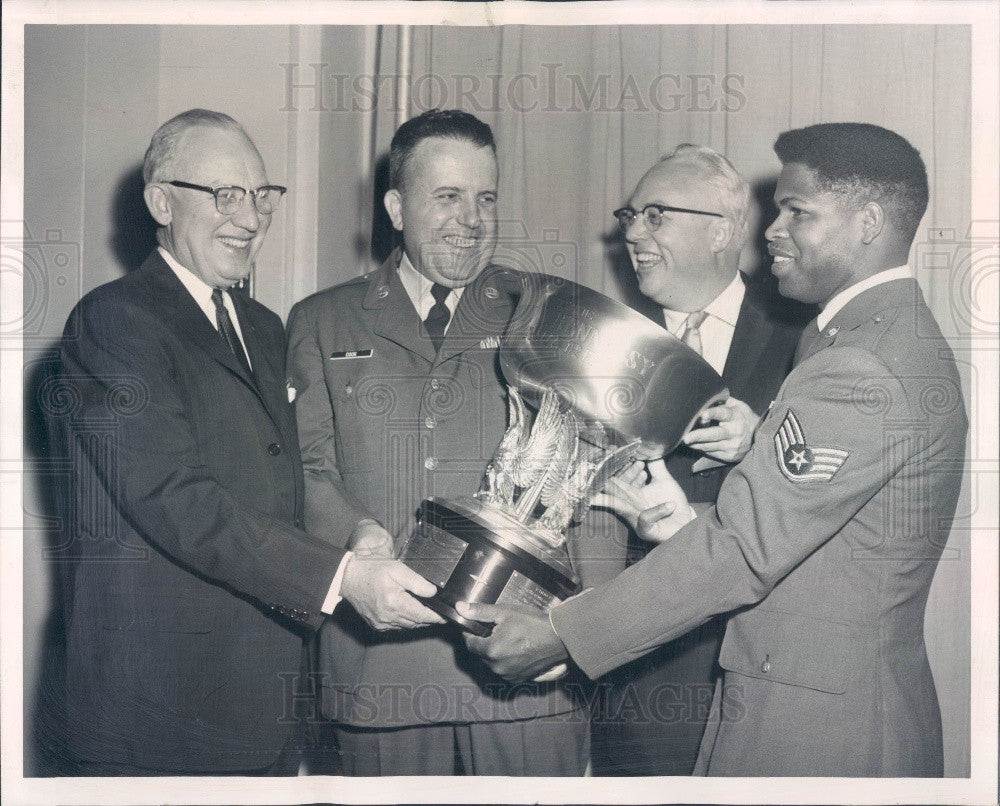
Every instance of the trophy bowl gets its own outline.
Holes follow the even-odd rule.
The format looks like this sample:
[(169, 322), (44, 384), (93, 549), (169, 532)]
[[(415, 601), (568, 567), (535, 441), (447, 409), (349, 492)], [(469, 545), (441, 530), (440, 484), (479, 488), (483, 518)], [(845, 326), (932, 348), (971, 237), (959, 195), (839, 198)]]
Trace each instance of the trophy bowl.
[(474, 497), (456, 499), (430, 498), (421, 504), (417, 527), (401, 551), (401, 560), (438, 587), (438, 593), (423, 600), (430, 608), (474, 634), (489, 635), (493, 626), (463, 618), (454, 608), (458, 601), (494, 604), (530, 604), (544, 611), (578, 591), (581, 582), (569, 559), (565, 533), (570, 524), (581, 520), (593, 498), (611, 478), (636, 459), (658, 459), (673, 450), (706, 409), (729, 396), (722, 379), (700, 355), (651, 320), (593, 290), (564, 279), (545, 275), (522, 275), (522, 295), (500, 347), (500, 364), (508, 385), (510, 412), (508, 429), (486, 471), (484, 484)]
[(500, 349), (501, 366), (508, 384), (517, 388), (531, 402), (547, 389), (555, 390), (584, 421), (607, 428), (618, 443), (639, 439), (638, 458), (657, 459), (673, 451), (704, 409), (728, 398), (728, 392), (720, 376), (698, 353), (650, 319), (594, 290), (568, 280), (546, 275), (528, 276), (525, 293)]

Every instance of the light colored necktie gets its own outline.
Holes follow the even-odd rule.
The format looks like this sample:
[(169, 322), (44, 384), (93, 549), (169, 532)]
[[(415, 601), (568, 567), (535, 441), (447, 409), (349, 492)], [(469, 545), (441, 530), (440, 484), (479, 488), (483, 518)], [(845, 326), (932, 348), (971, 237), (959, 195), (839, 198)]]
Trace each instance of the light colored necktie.
[(702, 342), (701, 338), (700, 327), (708, 315), (705, 311), (696, 311), (689, 314), (685, 321), (685, 327), (681, 337), (682, 341), (700, 355), (702, 355)]

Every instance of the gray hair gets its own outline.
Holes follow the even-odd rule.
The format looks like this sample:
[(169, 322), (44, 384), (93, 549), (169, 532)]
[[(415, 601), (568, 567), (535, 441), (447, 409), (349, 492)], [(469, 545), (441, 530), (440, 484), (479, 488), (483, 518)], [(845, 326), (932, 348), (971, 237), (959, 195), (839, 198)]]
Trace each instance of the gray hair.
[(187, 129), (197, 126), (208, 126), (238, 132), (250, 140), (242, 126), (233, 118), (223, 113), (196, 108), (178, 114), (161, 125), (153, 135), (144, 157), (142, 175), (145, 183), (167, 181), (178, 178), (173, 175), (177, 167), (177, 147), (181, 137)]
[(681, 143), (659, 161), (676, 160), (695, 165), (702, 170), (707, 181), (717, 192), (723, 213), (732, 219), (735, 225), (734, 246), (742, 248), (748, 236), (751, 193), (748, 182), (743, 178), (726, 157), (709, 147), (685, 143)]

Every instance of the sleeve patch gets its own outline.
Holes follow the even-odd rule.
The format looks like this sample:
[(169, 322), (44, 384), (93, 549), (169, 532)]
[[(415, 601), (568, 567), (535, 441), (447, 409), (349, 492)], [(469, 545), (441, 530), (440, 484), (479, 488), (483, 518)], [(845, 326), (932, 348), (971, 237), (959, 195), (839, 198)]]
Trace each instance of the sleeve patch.
[(849, 455), (848, 451), (832, 448), (810, 446), (807, 442), (798, 419), (790, 408), (774, 436), (778, 466), (786, 478), (794, 482), (829, 482), (843, 464)]

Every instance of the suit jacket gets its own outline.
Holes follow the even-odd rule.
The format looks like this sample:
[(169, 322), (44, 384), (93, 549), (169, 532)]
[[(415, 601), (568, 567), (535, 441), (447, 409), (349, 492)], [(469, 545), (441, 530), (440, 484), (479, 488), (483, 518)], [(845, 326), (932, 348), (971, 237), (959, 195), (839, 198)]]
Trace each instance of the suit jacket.
[(303, 532), (303, 489), (293, 410), (288, 403), (283, 362), (283, 332), (279, 318), (258, 303), (232, 294), (256, 380), (251, 379), (160, 254), (154, 252), (139, 269), (86, 295), (74, 311), (80, 334), (67, 330), (61, 345), (61, 377), (50, 391), (49, 408), (73, 465), (72, 543), (62, 548), (66, 606), (68, 731), (71, 748), (79, 759), (177, 771), (242, 770), (270, 766), (288, 739), (290, 688), (300, 669), (303, 630), (322, 623), (321, 606), (344, 552)]
[[(486, 467), (507, 427), (506, 389), (498, 364), (498, 343), (516, 304), (508, 288), (521, 282), (517, 272), (490, 266), (465, 289), (437, 356), (398, 275), (398, 251), (377, 271), (308, 297), (293, 308), (289, 318), (289, 369), (296, 392), (296, 409), (306, 482), (306, 525), (330, 527), (342, 547), (360, 518), (374, 518), (394, 536), (397, 551), (414, 531), (419, 501), (431, 496), (469, 496), (479, 488)], [(559, 683), (509, 687), (464, 649), (456, 627), (449, 625), (399, 633), (379, 633), (367, 627), (349, 607), (340, 606), (319, 635), (324, 713), (345, 723), (367, 727), (519, 719), (567, 711), (578, 705)], [(623, 561), (623, 543), (601, 540), (597, 532), (592, 546), (579, 552), (595, 565), (604, 552), (618, 551)]]
[[(590, 676), (599, 675), (691, 629), (715, 613), (743, 609), (729, 620), (719, 660), (725, 673), (702, 744), (698, 770), (713, 775), (929, 776), (942, 774), (941, 720), (923, 638), (924, 610), (931, 580), (954, 514), (962, 473), (967, 422), (955, 362), (914, 280), (896, 280), (862, 292), (837, 313), (821, 338), (812, 340), (757, 431), (751, 452), (728, 476), (713, 507), (612, 582), (552, 610), (552, 622), (574, 658)], [(620, 612), (639, 612), (647, 617), (622, 622)]]
[[(614, 670), (602, 681), (605, 694), (601, 712), (595, 716), (594, 756), (596, 770), (602, 774), (689, 775), (693, 769), (705, 721), (725, 619), (720, 615), (648, 654)], [(740, 308), (722, 376), (732, 396), (748, 404), (758, 415), (763, 415), (790, 370), (801, 328), (777, 320), (754, 296), (755, 287), (749, 285)], [(666, 458), (667, 468), (693, 504), (713, 505), (726, 475), (734, 465), (726, 464), (692, 474), (692, 465), (705, 454), (682, 445)], [(638, 562), (656, 546), (630, 534), (629, 562)]]

